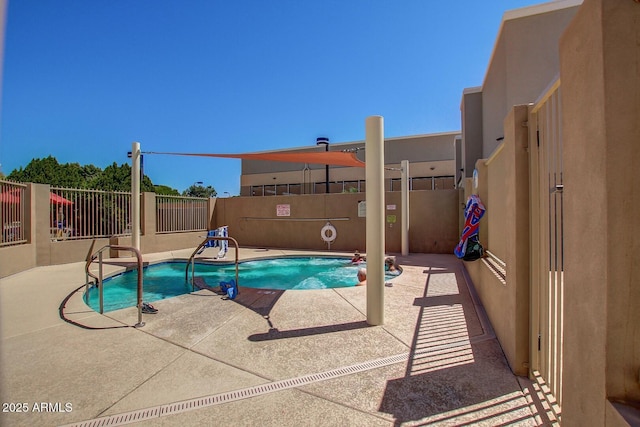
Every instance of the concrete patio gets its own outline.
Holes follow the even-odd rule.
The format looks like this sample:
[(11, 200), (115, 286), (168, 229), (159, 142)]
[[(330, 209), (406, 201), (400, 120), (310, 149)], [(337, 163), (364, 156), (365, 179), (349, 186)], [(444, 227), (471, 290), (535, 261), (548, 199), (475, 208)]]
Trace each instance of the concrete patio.
[[(405, 271), (385, 289), (385, 325), (370, 327), (366, 322), (366, 287), (295, 291), (275, 291), (241, 288), (236, 300), (227, 300), (208, 290), (154, 302), (160, 312), (143, 316), (146, 326), (134, 329), (138, 311), (133, 307), (101, 315), (88, 308), (81, 299), (85, 278), (83, 263), (36, 268), (0, 280), (0, 312), (2, 340), (2, 408), (0, 425), (14, 426), (91, 425), (119, 425), (124, 424), (174, 426), (196, 425), (259, 426), (539, 425), (548, 424), (529, 380), (513, 376), (461, 262), (451, 255), (414, 254), (397, 258)], [(240, 259), (299, 254), (308, 255), (312, 252), (240, 248)], [(144, 255), (145, 262), (188, 257), (191, 251)], [(109, 265), (107, 271), (121, 270), (123, 266)], [(226, 260), (235, 259), (231, 249)]]

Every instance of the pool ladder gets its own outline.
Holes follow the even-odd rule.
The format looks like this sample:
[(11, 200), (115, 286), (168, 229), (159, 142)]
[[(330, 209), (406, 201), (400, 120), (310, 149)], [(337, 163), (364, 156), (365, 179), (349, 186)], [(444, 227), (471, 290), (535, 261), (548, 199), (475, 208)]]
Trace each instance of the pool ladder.
[[(133, 247), (113, 245), (106, 245), (88, 258), (85, 267), (85, 271), (87, 278), (85, 286), (85, 295), (88, 296), (89, 282), (88, 276), (97, 281), (97, 285), (99, 290), (99, 311), (102, 315), (104, 311), (103, 282), (103, 251), (107, 249), (111, 249), (119, 251), (129, 251), (134, 253), (136, 257), (138, 273), (137, 278), (137, 297), (138, 323), (133, 326), (137, 328), (142, 327), (146, 324), (142, 321), (143, 289), (143, 264), (141, 252)], [(90, 270), (90, 265), (98, 258), (98, 276), (94, 275)]]
[(192, 292), (195, 291), (194, 268), (195, 263), (194, 259), (199, 250), (205, 246), (209, 241), (215, 240), (230, 241), (234, 243), (235, 249), (235, 281), (236, 285), (239, 285), (238, 279), (239, 273), (239, 263), (238, 259), (239, 249), (238, 243), (235, 239), (231, 237), (217, 236), (208, 236), (199, 245), (194, 251), (191, 255), (187, 263), (185, 270), (185, 281), (189, 283), (189, 268), (191, 268), (191, 276)]

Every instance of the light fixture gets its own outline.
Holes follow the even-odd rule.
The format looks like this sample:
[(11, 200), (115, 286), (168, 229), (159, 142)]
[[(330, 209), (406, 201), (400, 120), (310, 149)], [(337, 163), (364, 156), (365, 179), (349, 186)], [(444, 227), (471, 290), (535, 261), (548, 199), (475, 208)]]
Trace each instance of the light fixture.
[[(317, 137), (316, 140), (316, 145), (321, 146), (319, 145), (324, 145), (325, 147), (325, 151), (328, 152), (329, 150), (329, 138), (327, 137)], [(330, 165), (326, 164), (325, 169), (325, 174), (326, 188), (325, 193), (329, 193), (330, 189), (329, 188), (329, 166)]]

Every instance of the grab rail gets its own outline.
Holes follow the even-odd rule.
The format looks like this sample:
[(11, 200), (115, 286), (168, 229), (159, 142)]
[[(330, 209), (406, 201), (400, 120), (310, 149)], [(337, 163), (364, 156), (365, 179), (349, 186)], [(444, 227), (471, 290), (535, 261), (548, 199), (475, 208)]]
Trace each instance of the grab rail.
[[(86, 275), (91, 277), (98, 281), (99, 295), (100, 314), (103, 314), (104, 310), (103, 283), (103, 272), (102, 268), (103, 264), (103, 251), (108, 248), (120, 251), (127, 250), (133, 252), (137, 259), (138, 276), (137, 281), (137, 295), (138, 323), (134, 327), (142, 327), (146, 324), (142, 321), (143, 277), (143, 264), (141, 252), (133, 247), (120, 246), (114, 245), (106, 245), (100, 249), (89, 258), (86, 263), (85, 268)], [(99, 263), (98, 270), (98, 277), (89, 271), (90, 266), (97, 257)], [(88, 287), (88, 281), (85, 286)]]
[(187, 264), (185, 271), (185, 281), (188, 282), (188, 278), (189, 268), (191, 265), (191, 276), (192, 292), (195, 291), (194, 272), (194, 260), (195, 256), (201, 248), (205, 246), (209, 241), (214, 240), (233, 241), (235, 248), (235, 277), (236, 285), (239, 285), (238, 276), (239, 278), (238, 257), (239, 248), (238, 243), (235, 239), (231, 237), (213, 236), (207, 236), (203, 242), (197, 247), (191, 255)]

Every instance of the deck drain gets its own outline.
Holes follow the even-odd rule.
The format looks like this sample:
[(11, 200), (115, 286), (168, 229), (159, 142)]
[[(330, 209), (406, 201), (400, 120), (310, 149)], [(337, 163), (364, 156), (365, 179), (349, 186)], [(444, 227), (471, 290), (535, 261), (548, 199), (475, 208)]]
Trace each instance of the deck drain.
[(369, 361), (320, 373), (311, 374), (291, 379), (282, 380), (238, 390), (172, 403), (125, 413), (102, 417), (77, 423), (69, 424), (63, 427), (95, 427), (116, 426), (128, 424), (202, 408), (214, 405), (245, 399), (261, 395), (340, 377), (407, 361), (410, 353), (405, 353)]

